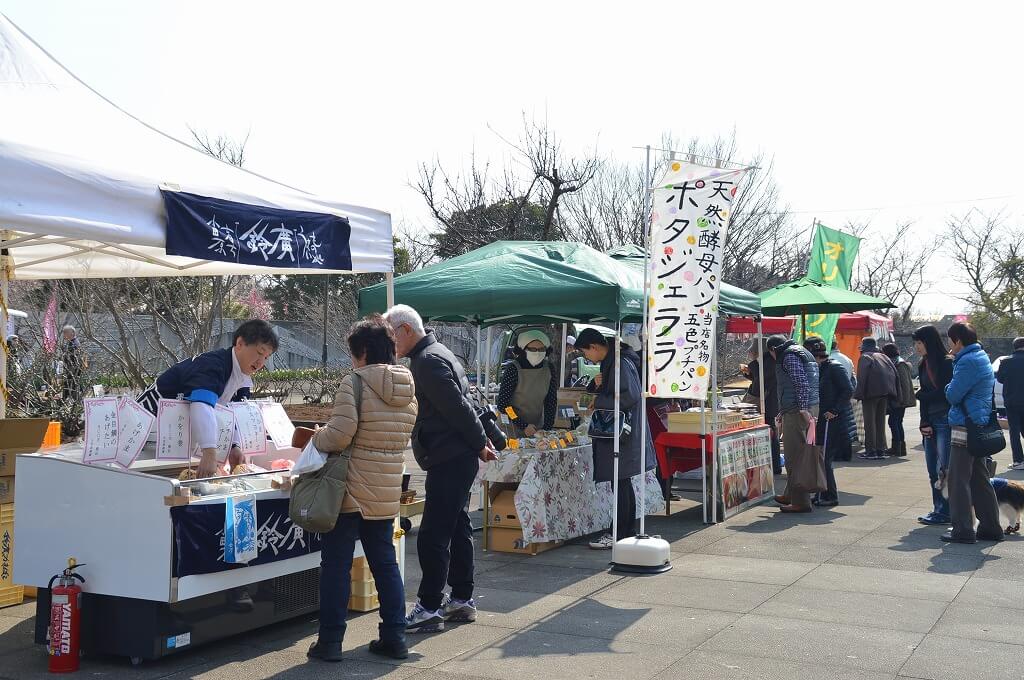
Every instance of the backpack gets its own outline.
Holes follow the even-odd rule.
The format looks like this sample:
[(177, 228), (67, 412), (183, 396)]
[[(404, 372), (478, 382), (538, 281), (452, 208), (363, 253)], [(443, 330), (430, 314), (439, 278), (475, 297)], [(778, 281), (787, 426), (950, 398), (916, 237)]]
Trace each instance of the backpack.
[[(347, 473), (355, 437), (344, 451), (336, 455), (330, 455), (320, 469), (299, 476), (292, 486), (289, 504), (289, 519), (305, 531), (316, 533), (327, 533), (335, 527), (347, 488)], [(363, 386), (361, 377), (353, 371), (352, 378), (357, 418), (360, 416)]]

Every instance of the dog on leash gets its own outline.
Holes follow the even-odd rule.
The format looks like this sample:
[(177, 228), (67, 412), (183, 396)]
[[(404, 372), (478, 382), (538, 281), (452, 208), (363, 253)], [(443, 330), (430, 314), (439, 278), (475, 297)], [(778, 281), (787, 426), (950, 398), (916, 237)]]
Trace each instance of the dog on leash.
[[(1004, 533), (1008, 534), (1019, 533), (1021, 526), (1021, 518), (1024, 513), (1024, 483), (994, 476), (989, 480), (995, 491), (1001, 514), (1007, 521)], [(941, 491), (944, 498), (948, 499), (947, 470), (941, 470), (938, 479), (935, 484), (935, 488)]]

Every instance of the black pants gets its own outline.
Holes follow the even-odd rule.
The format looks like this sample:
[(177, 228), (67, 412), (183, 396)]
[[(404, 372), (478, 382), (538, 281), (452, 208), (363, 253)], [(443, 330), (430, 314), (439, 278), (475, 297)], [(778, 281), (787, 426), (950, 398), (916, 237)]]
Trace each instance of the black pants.
[(429, 610), (437, 610), (441, 606), (445, 584), (450, 585), (453, 599), (467, 600), (472, 598), (474, 586), (474, 549), (471, 524), (467, 509), (473, 483), (479, 467), (477, 456), (468, 453), (431, 468), (427, 472), (425, 486), (426, 500), (417, 539), (417, 547), (422, 576), (418, 597), (423, 607)]
[(776, 474), (782, 472), (780, 439), (778, 429), (775, 423), (774, 416), (770, 420), (770, 439), (773, 470)]
[(1010, 408), (1006, 409), (1009, 428), (1009, 437), (1012, 454), (1013, 463), (1024, 462), (1024, 450), (1021, 439), (1022, 429), (1022, 424), (1024, 424), (1024, 409)]
[(636, 497), (631, 479), (619, 479), (617, 510), (617, 530), (616, 541), (635, 536), (637, 523), (636, 516), (637, 510)]

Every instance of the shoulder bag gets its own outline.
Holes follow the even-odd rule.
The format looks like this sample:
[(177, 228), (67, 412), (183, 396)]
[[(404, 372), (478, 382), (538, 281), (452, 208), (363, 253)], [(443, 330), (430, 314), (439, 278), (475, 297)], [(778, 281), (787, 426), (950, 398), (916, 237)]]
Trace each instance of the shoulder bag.
[(967, 444), (968, 451), (972, 456), (983, 458), (993, 456), (1006, 448), (1006, 440), (1002, 428), (999, 423), (997, 413), (993, 410), (987, 423), (983, 425), (976, 425), (968, 414), (966, 418)]
[[(289, 516), (292, 522), (306, 531), (323, 534), (330, 531), (335, 527), (346, 491), (348, 468), (355, 437), (353, 434), (353, 441), (342, 453), (330, 454), (321, 469), (300, 476), (294, 481), (290, 495)], [(352, 378), (357, 420), (360, 416), (363, 386), (361, 377), (353, 371)]]

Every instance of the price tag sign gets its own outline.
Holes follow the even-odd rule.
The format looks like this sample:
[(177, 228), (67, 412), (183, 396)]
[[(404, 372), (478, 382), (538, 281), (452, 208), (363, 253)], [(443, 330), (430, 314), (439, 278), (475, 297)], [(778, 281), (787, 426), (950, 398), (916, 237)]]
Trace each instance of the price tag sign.
[(117, 449), (119, 428), (118, 419), (118, 399), (111, 397), (93, 398), (84, 400), (85, 438), (83, 460), (87, 464), (106, 462), (115, 460), (117, 456)]
[(261, 410), (253, 401), (231, 403), (229, 407), (235, 415), (241, 450), (244, 455), (261, 455), (267, 453), (267, 445), (266, 441), (267, 435)]
[(234, 435), (236, 427), (236, 420), (234, 412), (230, 409), (222, 405), (218, 404), (215, 409), (217, 421), (217, 440), (216, 453), (217, 461), (222, 464), (227, 460)]
[(190, 401), (162, 399), (158, 402), (157, 425), (157, 447), (156, 458), (162, 460), (189, 461), (192, 453), (190, 418)]
[(118, 408), (119, 432), (116, 462), (122, 469), (129, 469), (143, 449), (151, 431), (156, 418), (133, 399), (122, 397)]
[(274, 402), (259, 402), (265, 428), (277, 448), (283, 448), (290, 447), (295, 428), (281, 404)]

